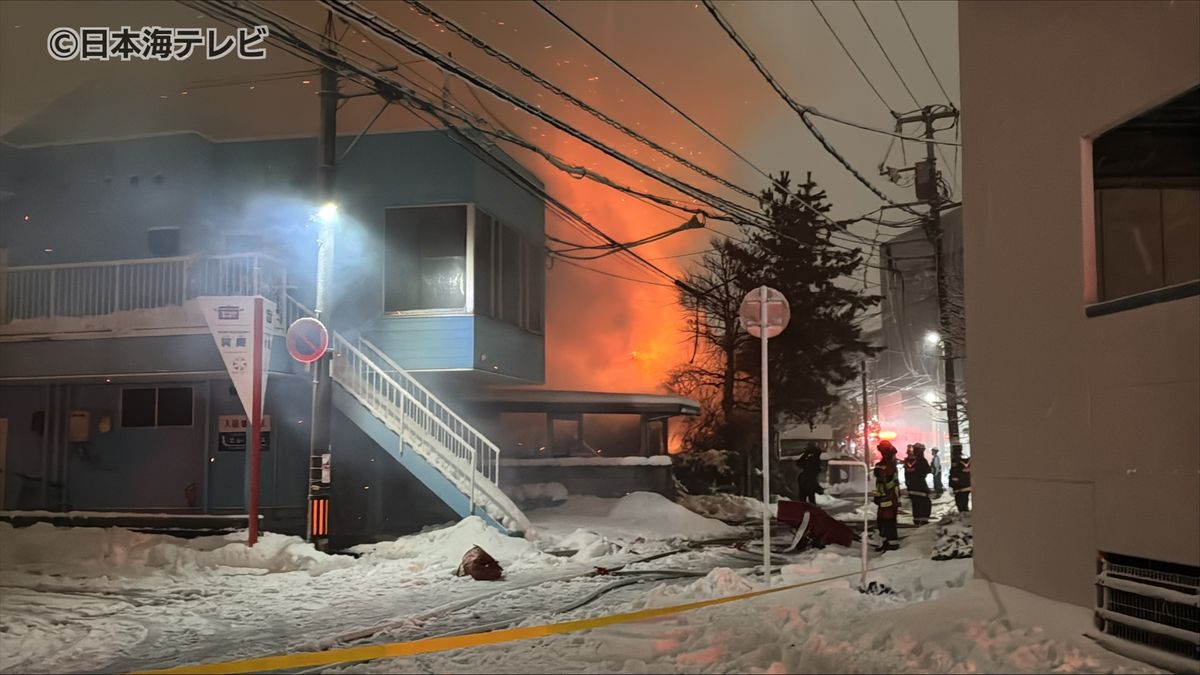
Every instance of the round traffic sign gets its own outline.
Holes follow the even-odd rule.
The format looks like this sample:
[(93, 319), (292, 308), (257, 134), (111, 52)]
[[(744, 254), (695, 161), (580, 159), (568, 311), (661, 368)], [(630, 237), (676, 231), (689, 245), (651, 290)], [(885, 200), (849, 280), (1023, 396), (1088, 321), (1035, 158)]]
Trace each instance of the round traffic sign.
[(762, 286), (747, 293), (739, 308), (739, 318), (744, 328), (754, 337), (762, 337), (762, 308), (765, 302), (766, 310), (766, 338), (772, 338), (780, 334), (787, 325), (790, 319), (790, 308), (786, 299), (780, 291), (766, 286)]
[(327, 329), (319, 320), (309, 317), (303, 317), (293, 322), (288, 329), (286, 336), (286, 344), (288, 351), (292, 358), (301, 363), (312, 363), (321, 359), (327, 351), (329, 344), (329, 335)]

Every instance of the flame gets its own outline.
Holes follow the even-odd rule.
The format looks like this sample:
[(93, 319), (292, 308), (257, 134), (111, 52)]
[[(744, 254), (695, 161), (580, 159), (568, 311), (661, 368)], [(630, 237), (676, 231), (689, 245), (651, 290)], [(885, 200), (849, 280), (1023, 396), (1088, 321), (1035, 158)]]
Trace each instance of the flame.
[(668, 439), (668, 453), (674, 455), (683, 452), (683, 431), (676, 427), (670, 431)]
[[(571, 265), (556, 259), (547, 278), (547, 387), (635, 393), (664, 392), (663, 383), (670, 370), (689, 356), (679, 331), (684, 324), (676, 290), (667, 279), (632, 261), (627, 255), (617, 254)], [(629, 241), (683, 224), (687, 216), (668, 213), (599, 184), (556, 172), (543, 174), (548, 189), (592, 223), (618, 241)], [(707, 233), (690, 232), (636, 248), (638, 254), (650, 260), (700, 248), (707, 243)], [(547, 220), (547, 230), (560, 238), (583, 244), (586, 236), (553, 216)], [(628, 167), (607, 163), (598, 170), (621, 183), (636, 184), (640, 175)], [(554, 147), (555, 154), (589, 166), (579, 159), (591, 150), (578, 147), (575, 141), (561, 140)], [(654, 260), (655, 264), (675, 277), (681, 276), (680, 259)], [(609, 274), (638, 280), (618, 279)]]

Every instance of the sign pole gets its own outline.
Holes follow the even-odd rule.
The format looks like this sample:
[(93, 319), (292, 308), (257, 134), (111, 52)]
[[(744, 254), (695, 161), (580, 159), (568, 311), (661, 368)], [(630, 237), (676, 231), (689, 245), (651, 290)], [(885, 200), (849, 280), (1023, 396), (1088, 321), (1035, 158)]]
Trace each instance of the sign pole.
[(249, 481), (250, 482), (248, 512), (249, 516), (248, 546), (254, 546), (258, 538), (258, 528), (260, 476), (260, 462), (262, 411), (263, 403), (262, 398), (263, 390), (262, 386), (263, 366), (260, 362), (263, 358), (264, 318), (262, 298), (256, 297), (254, 301), (253, 347), (255, 358), (252, 363), (253, 378), (252, 383), (252, 408), (251, 412)]
[(871, 473), (869, 415), (867, 389), (867, 363), (865, 358), (862, 363), (863, 425), (863, 438), (864, 444), (862, 457), (864, 473), (863, 483), (864, 489), (863, 526), (861, 548), (862, 569), (860, 583), (861, 587), (866, 588), (866, 580), (868, 553), (868, 540), (869, 520), (868, 513), (870, 500), (869, 477)]
[(765, 285), (759, 288), (760, 306), (761, 364), (761, 381), (762, 471), (763, 499), (765, 506), (763, 513), (764, 550), (763, 559), (764, 578), (768, 586), (771, 582), (770, 573), (770, 488), (769, 445), (769, 426), (768, 357), (768, 289)]

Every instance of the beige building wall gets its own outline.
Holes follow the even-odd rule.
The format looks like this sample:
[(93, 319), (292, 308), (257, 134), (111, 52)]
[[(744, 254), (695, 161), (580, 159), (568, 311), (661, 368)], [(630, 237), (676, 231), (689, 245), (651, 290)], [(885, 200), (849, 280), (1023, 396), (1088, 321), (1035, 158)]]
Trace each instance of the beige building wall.
[(965, 276), (969, 349), (966, 365), (970, 399), (976, 569), (977, 575), (1081, 606), (1093, 605), (1097, 554), (1100, 550), (1200, 566), (1200, 296), (1089, 318), (1084, 310), (1096, 297), (1089, 138), (1200, 84), (1200, 1), (1154, 1), (1138, 2), (959, 2), (963, 124)]

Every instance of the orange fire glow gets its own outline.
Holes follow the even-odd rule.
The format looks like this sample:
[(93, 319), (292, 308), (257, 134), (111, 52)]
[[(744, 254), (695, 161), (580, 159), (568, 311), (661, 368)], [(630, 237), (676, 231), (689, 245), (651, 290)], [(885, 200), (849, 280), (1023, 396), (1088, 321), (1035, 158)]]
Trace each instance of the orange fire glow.
[[(613, 255), (572, 265), (557, 259), (548, 273), (547, 382), (548, 387), (636, 393), (660, 393), (669, 371), (688, 357), (681, 330), (685, 322), (678, 306), (677, 290), (667, 280), (621, 255)], [(601, 185), (559, 173), (544, 175), (548, 189), (597, 227), (619, 241), (628, 241), (677, 226), (685, 220)], [(650, 260), (704, 247), (708, 233), (688, 233), (636, 248), (639, 254)], [(563, 239), (584, 243), (585, 235), (550, 215), (546, 230)], [(640, 175), (627, 167), (606, 163), (601, 171), (621, 183), (638, 184)], [(587, 151), (565, 139), (554, 151), (561, 156), (587, 156)], [(681, 276), (680, 258), (653, 261), (672, 275)]]

